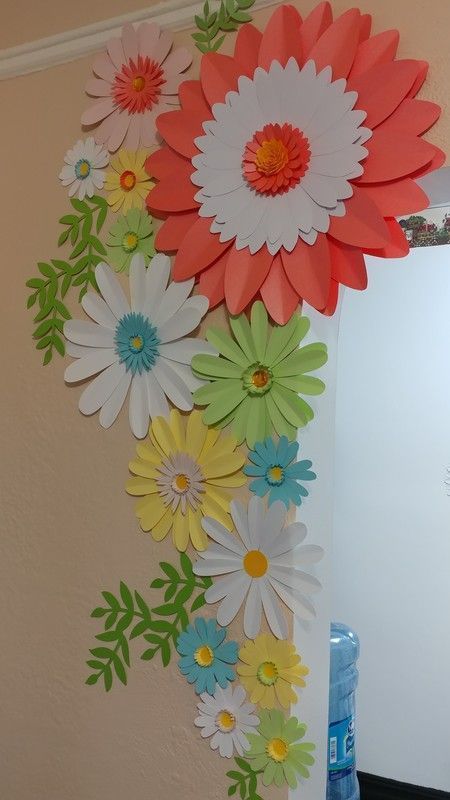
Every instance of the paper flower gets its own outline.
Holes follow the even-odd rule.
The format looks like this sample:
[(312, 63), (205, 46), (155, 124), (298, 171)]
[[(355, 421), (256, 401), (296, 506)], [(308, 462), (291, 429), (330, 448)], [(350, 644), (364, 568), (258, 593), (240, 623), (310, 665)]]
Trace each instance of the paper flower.
[(204, 738), (212, 737), (210, 741), (211, 750), (218, 750), (222, 757), (231, 758), (235, 750), (241, 757), (244, 751), (249, 749), (250, 745), (246, 735), (255, 730), (259, 723), (259, 717), (254, 714), (255, 706), (245, 701), (246, 695), (244, 690), (240, 685), (233, 689), (230, 684), (224, 690), (218, 685), (213, 695), (205, 693), (201, 694), (201, 702), (197, 706), (200, 713), (193, 724), (202, 729), (200, 734)]
[[(212, 307), (225, 300), (230, 314), (239, 314), (259, 292), (273, 320), (285, 324), (302, 298), (322, 312), (334, 313), (340, 283), (361, 290), (368, 284), (363, 253), (390, 258), (408, 253), (406, 238), (394, 217), (425, 209), (429, 201), (414, 179), (444, 164), (445, 154), (419, 136), (437, 120), (441, 109), (435, 104), (413, 98), (424, 81), (428, 65), (422, 61), (395, 59), (399, 32), (390, 30), (369, 38), (370, 17), (353, 8), (333, 21), (330, 4), (324, 1), (303, 21), (293, 5), (282, 5), (274, 11), (262, 35), (253, 25), (244, 25), (237, 34), (233, 57), (211, 52), (201, 58), (200, 79), (180, 87), (181, 109), (158, 116), (157, 127), (166, 144), (147, 159), (148, 172), (160, 181), (147, 198), (148, 208), (168, 218), (158, 233), (156, 244), (158, 250), (176, 252), (174, 280), (196, 276)], [(177, 192), (172, 190), (177, 175)]]
[(260, 632), (262, 609), (273, 634), (281, 640), (288, 637), (288, 625), (280, 603), (280, 599), (296, 616), (309, 620), (315, 617), (314, 607), (306, 596), (321, 589), (321, 583), (315, 578), (300, 568), (318, 561), (323, 557), (323, 549), (314, 545), (300, 546), (307, 534), (306, 527), (301, 523), (294, 523), (285, 527), (286, 511), (282, 502), (275, 502), (267, 511), (260, 497), (252, 496), (246, 510), (240, 502), (233, 501), (229, 507), (238, 536), (229, 533), (221, 524), (211, 517), (204, 518), (201, 525), (213, 541), (205, 551), (201, 552), (193, 568), (194, 573), (201, 576), (223, 576), (214, 580), (213, 586), (205, 592), (206, 603), (218, 603), (217, 620), (220, 625), (226, 626), (234, 619), (241, 606), (245, 605), (243, 626), (246, 637), (253, 639)]
[(96, 145), (93, 137), (89, 137), (85, 140), (78, 140), (74, 146), (66, 152), (64, 159), (65, 163), (59, 175), (59, 179), (64, 186), (69, 187), (68, 193), (70, 197), (77, 195), (79, 199), (83, 200), (85, 196), (92, 197), (97, 189), (102, 189), (105, 181), (105, 173), (103, 168), (108, 164), (109, 155), (101, 145)]
[(296, 717), (291, 717), (286, 720), (281, 711), (275, 709), (271, 711), (261, 711), (260, 716), (259, 734), (248, 734), (251, 747), (246, 756), (254, 771), (263, 770), (262, 783), (267, 786), (273, 783), (277, 786), (282, 786), (285, 782), (294, 790), (298, 784), (296, 774), (300, 774), (303, 778), (308, 778), (310, 774), (308, 768), (314, 764), (315, 760), (311, 754), (315, 749), (315, 744), (307, 742), (298, 742), (304, 737), (307, 730), (306, 724), (300, 723)]
[(273, 427), (278, 435), (285, 435), (295, 440), (297, 428), (306, 425), (314, 416), (312, 409), (297, 393), (316, 395), (324, 391), (325, 385), (320, 379), (305, 374), (325, 365), (327, 358), (326, 344), (314, 343), (297, 350), (299, 343), (307, 334), (310, 324), (308, 318), (295, 315), (286, 326), (276, 326), (269, 332), (267, 314), (262, 302), (255, 302), (251, 312), (251, 327), (244, 314), (229, 320), (234, 338), (221, 329), (213, 328), (207, 330), (206, 338), (219, 352), (221, 356), (205, 355), (193, 357), (192, 366), (195, 374), (211, 382), (196, 391), (194, 397), (196, 404), (208, 406), (203, 415), (204, 422), (209, 425), (225, 425), (230, 422), (239, 444), (245, 439), (250, 447), (267, 436)]
[(148, 441), (137, 446), (137, 458), (130, 463), (130, 471), (136, 476), (129, 479), (126, 486), (127, 493), (141, 497), (136, 506), (136, 512), (143, 530), (150, 531), (155, 540), (160, 541), (172, 530), (174, 544), (181, 551), (185, 551), (190, 538), (193, 545), (197, 550), (203, 550), (207, 545), (207, 537), (201, 526), (203, 515), (211, 515), (228, 529), (232, 528), (229, 512), (230, 495), (227, 489), (238, 487), (246, 483), (241, 468), (246, 458), (236, 450), (236, 441), (233, 437), (221, 435), (218, 430), (209, 429), (201, 422), (201, 412), (194, 411), (185, 419), (176, 410), (172, 410), (168, 421), (162, 417), (155, 418), (150, 425)]
[(114, 212), (121, 210), (125, 214), (132, 208), (142, 208), (147, 194), (153, 184), (145, 170), (144, 165), (147, 155), (145, 149), (134, 152), (122, 149), (110, 161), (111, 170), (106, 175), (105, 189), (108, 193), (107, 201)]
[(199, 694), (206, 692), (213, 695), (216, 690), (216, 683), (224, 690), (230, 681), (235, 680), (235, 672), (231, 665), (236, 664), (238, 656), (238, 645), (235, 641), (224, 642), (227, 633), (225, 629), (217, 627), (215, 621), (197, 617), (194, 623), (189, 625), (178, 637), (176, 648), (181, 657), (178, 663), (181, 672), (190, 684), (195, 684), (195, 691)]
[(155, 254), (153, 226), (152, 220), (146, 212), (140, 211), (136, 208), (132, 208), (125, 216), (120, 216), (110, 229), (106, 243), (108, 263), (118, 272), (129, 271), (131, 260), (135, 254), (140, 253), (148, 260)]
[(244, 467), (244, 473), (248, 476), (257, 478), (249, 484), (249, 489), (260, 497), (268, 494), (269, 507), (275, 500), (281, 500), (288, 509), (290, 502), (301, 506), (302, 497), (308, 496), (308, 490), (301, 485), (300, 481), (310, 481), (316, 479), (316, 474), (310, 470), (312, 463), (309, 459), (293, 463), (299, 448), (298, 442), (289, 442), (286, 436), (282, 436), (277, 444), (270, 436), (262, 442), (256, 442), (254, 450), (249, 452), (248, 456), (251, 463)]
[(184, 73), (192, 61), (192, 54), (185, 48), (173, 48), (173, 36), (167, 31), (161, 31), (157, 24), (144, 22), (135, 29), (130, 23), (123, 27), (122, 36), (108, 40), (105, 52), (94, 61), (93, 70), (96, 77), (88, 81), (85, 93), (96, 98), (96, 102), (82, 114), (81, 121), (83, 126), (95, 127), (94, 135), (97, 142), (105, 143), (110, 152), (115, 152), (122, 144), (130, 150), (151, 146), (156, 140), (155, 118), (158, 114), (171, 108), (178, 102), (178, 89)]
[(309, 668), (300, 663), (302, 658), (297, 653), (295, 647), (291, 642), (281, 641), (268, 634), (262, 634), (253, 641), (246, 641), (239, 653), (240, 662), (237, 667), (237, 672), (244, 687), (249, 695), (251, 702), (257, 703), (263, 708), (273, 708), (277, 701), (283, 708), (288, 708), (290, 704), (297, 702), (298, 698), (291, 684), (301, 687), (305, 687), (304, 677), (309, 674)]
[(193, 354), (208, 351), (208, 345), (200, 339), (183, 338), (197, 327), (208, 306), (208, 301), (202, 296), (189, 297), (194, 281), (167, 285), (170, 271), (170, 259), (160, 254), (154, 258), (150, 268), (146, 269), (143, 257), (137, 254), (133, 257), (130, 268), (131, 306), (108, 264), (101, 263), (96, 267), (95, 276), (101, 295), (89, 291), (82, 297), (82, 306), (93, 321), (70, 320), (64, 324), (64, 334), (67, 340), (66, 353), (77, 359), (65, 371), (65, 382), (75, 383), (96, 375), (80, 397), (79, 410), (89, 416), (100, 409), (100, 423), (105, 429), (112, 425), (121, 409), (130, 388), (129, 419), (132, 431), (137, 438), (144, 438), (148, 431), (149, 417), (167, 416), (169, 412), (168, 399), (181, 410), (188, 411), (193, 407), (192, 392), (199, 384), (188, 365)]

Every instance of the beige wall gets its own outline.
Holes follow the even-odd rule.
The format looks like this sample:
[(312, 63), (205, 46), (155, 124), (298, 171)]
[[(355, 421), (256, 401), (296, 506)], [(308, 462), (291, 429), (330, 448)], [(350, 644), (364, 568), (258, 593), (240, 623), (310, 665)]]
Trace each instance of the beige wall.
[[(1, 499), (0, 589), (2, 614), (0, 664), (2, 702), (0, 796), (13, 800), (177, 800), (221, 800), (226, 797), (225, 762), (211, 753), (193, 729), (194, 698), (174, 665), (163, 671), (159, 663), (142, 663), (139, 644), (134, 652), (128, 688), (118, 685), (107, 695), (99, 687), (84, 687), (86, 672), (84, 662), (99, 626), (88, 618), (102, 588), (116, 589), (121, 578), (153, 601), (148, 585), (160, 560), (174, 558), (170, 542), (158, 544), (139, 532), (133, 516), (133, 502), (122, 490), (134, 445), (124, 413), (110, 432), (101, 430), (96, 418), (86, 419), (77, 412), (78, 389), (64, 387), (62, 359), (43, 369), (32, 342), (32, 317), (25, 310), (25, 280), (34, 274), (36, 261), (56, 256), (57, 220), (66, 211), (67, 199), (56, 178), (64, 152), (79, 135), (79, 117), (85, 105), (83, 85), (90, 72), (91, 58), (0, 84), (1, 132), (1, 267), (3, 272), (0, 361), (2, 384), (0, 403)], [(375, 29), (399, 27), (402, 33), (401, 55), (429, 59), (432, 75), (422, 94), (445, 105), (448, 95), (450, 8), (449, 0), (360, 0), (364, 11), (375, 10)], [(62, 27), (84, 24), (106, 15), (134, 10), (140, 3), (122, 0), (75, 4), (61, 11), (61, 3), (32, 4), (23, 0), (9, 11), (9, 45), (26, 38), (51, 34)], [(446, 111), (429, 138), (445, 149), (450, 137), (450, 118)], [(332, 4), (338, 12), (349, 4), (341, 0)], [(307, 0), (298, 7), (307, 12), (314, 4)], [(276, 800), (285, 795), (272, 790), (266, 794)]]

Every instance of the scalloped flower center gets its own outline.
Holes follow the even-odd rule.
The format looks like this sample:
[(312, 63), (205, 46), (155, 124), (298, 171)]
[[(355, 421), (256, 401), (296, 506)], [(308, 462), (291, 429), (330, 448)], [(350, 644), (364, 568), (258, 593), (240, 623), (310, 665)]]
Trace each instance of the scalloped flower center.
[(112, 88), (113, 98), (119, 107), (130, 114), (143, 113), (149, 110), (158, 103), (162, 85), (166, 82), (163, 69), (159, 63), (146, 56), (138, 55), (137, 61), (130, 59), (127, 64), (123, 64), (120, 70), (116, 74)]
[(221, 732), (228, 733), (232, 731), (236, 726), (236, 721), (235, 717), (233, 713), (227, 710), (221, 710), (216, 717), (216, 724)]
[(189, 454), (182, 452), (175, 452), (162, 460), (161, 464), (157, 467), (159, 474), (156, 480), (160, 496), (166, 506), (170, 506), (174, 513), (180, 505), (182, 515), (186, 513), (189, 506), (195, 513), (202, 501), (204, 477), (199, 465)]
[(259, 550), (252, 550), (247, 552), (243, 560), (243, 566), (248, 575), (253, 578), (259, 578), (266, 574), (269, 564), (267, 557)]
[(270, 686), (275, 684), (278, 679), (278, 671), (277, 666), (272, 661), (267, 661), (260, 664), (257, 670), (257, 678), (262, 685), (266, 686)]
[(91, 171), (91, 165), (87, 159), (79, 159), (75, 166), (75, 174), (78, 179), (82, 180), (86, 179), (89, 175)]
[(262, 194), (275, 195), (288, 191), (298, 184), (306, 171), (310, 160), (311, 153), (308, 140), (299, 129), (288, 123), (280, 124), (268, 124), (261, 130), (255, 132), (251, 141), (247, 142), (243, 158), (243, 174), (250, 187)]
[(190, 478), (185, 474), (181, 473), (176, 475), (172, 483), (172, 488), (176, 491), (182, 493), (186, 492), (189, 488), (190, 484)]
[(269, 757), (274, 761), (278, 763), (285, 761), (289, 753), (289, 746), (287, 742), (280, 738), (277, 737), (270, 740), (269, 741), (266, 747), (266, 752)]
[(266, 477), (269, 484), (277, 486), (282, 484), (284, 480), (284, 471), (282, 467), (278, 465), (275, 465), (267, 469)]
[(198, 666), (203, 667), (210, 667), (214, 659), (214, 655), (213, 651), (209, 645), (205, 644), (197, 648), (194, 653), (194, 659)]
[(122, 242), (122, 246), (126, 253), (131, 253), (135, 251), (138, 245), (139, 239), (138, 235), (132, 231), (128, 231), (123, 237)]
[(135, 187), (137, 180), (136, 176), (134, 172), (129, 170), (125, 170), (120, 176), (120, 185), (123, 191), (129, 192)]
[(266, 366), (260, 363), (256, 363), (247, 368), (242, 375), (243, 386), (251, 395), (264, 394), (271, 388), (273, 375), (270, 369)]
[(131, 371), (132, 375), (151, 370), (159, 354), (159, 338), (157, 334), (157, 328), (151, 324), (150, 320), (141, 313), (131, 312), (122, 317), (118, 322), (115, 333), (115, 346), (120, 362), (125, 364), (127, 370)]

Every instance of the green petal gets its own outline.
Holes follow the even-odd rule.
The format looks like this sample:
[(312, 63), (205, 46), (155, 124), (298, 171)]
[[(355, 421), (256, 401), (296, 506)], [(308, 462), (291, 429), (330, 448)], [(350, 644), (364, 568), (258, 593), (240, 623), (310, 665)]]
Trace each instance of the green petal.
[(288, 760), (283, 763), (283, 770), (285, 779), (289, 786), (294, 790), (297, 786), (297, 781), (294, 769), (289, 763)]
[(265, 750), (267, 742), (265, 738), (259, 734), (249, 733), (245, 735), (249, 741), (250, 745), (250, 749), (247, 753), (248, 757), (259, 756), (264, 753), (265, 755)]
[(269, 711), (265, 710), (261, 710), (259, 713), (260, 723), (258, 729), (262, 735), (264, 737), (268, 740), (275, 736), (272, 720)]
[(126, 219), (129, 226), (133, 231), (137, 233), (139, 226), (141, 214), (140, 210), (136, 208), (131, 208), (126, 215)]
[(154, 255), (155, 253), (154, 243), (152, 238), (147, 238), (140, 241), (137, 251), (149, 257)]
[(246, 753), (247, 757), (252, 759), (252, 767), (255, 771), (264, 769), (267, 764), (269, 759), (265, 752), (260, 754), (254, 758), (248, 753)]
[(292, 759), (297, 764), (302, 764), (308, 766), (312, 766), (315, 762), (315, 758), (308, 752), (303, 749), (302, 745), (295, 746), (291, 746), (289, 754), (289, 760)]
[(270, 712), (271, 723), (273, 732), (271, 736), (282, 738), (285, 725), (285, 718), (282, 712), (278, 709), (272, 709)]
[(253, 399), (247, 396), (242, 402), (236, 410), (232, 425), (233, 432), (237, 440), (237, 444), (241, 444), (245, 440), (246, 436), (247, 421)]
[(309, 405), (292, 391), (283, 387), (278, 384), (273, 384), (271, 391), (271, 396), (279, 410), (289, 423), (297, 428), (303, 427), (312, 419), (314, 415)]
[(252, 398), (247, 419), (246, 434), (246, 440), (249, 448), (253, 448), (256, 442), (263, 440), (266, 426), (267, 409), (264, 396), (257, 396)]
[(280, 788), (285, 782), (285, 778), (283, 766), (282, 764), (278, 763), (276, 767), (274, 778), (275, 785)]
[(255, 348), (253, 342), (252, 334), (249, 322), (245, 314), (242, 314), (238, 316), (230, 316), (229, 321), (231, 329), (237, 342), (245, 354), (249, 361), (249, 363), (253, 363), (257, 361), (257, 357)]
[[(209, 405), (203, 415), (203, 422), (207, 425), (213, 425), (225, 417), (236, 408), (238, 407), (246, 395), (242, 388), (238, 390), (233, 386), (229, 385), (228, 389), (222, 393), (220, 397)], [(234, 381), (230, 381), (229, 384), (234, 384)]]
[(138, 225), (138, 232), (140, 236), (147, 236), (151, 235), (153, 231), (153, 227), (152, 220), (148, 215), (141, 212)]
[(325, 364), (327, 360), (327, 355), (326, 346), (320, 343), (308, 345), (295, 351), (277, 364), (272, 370), (274, 375), (281, 377), (294, 376), (308, 372), (319, 368)]
[(268, 319), (267, 312), (264, 305), (261, 301), (258, 301), (253, 304), (251, 311), (251, 329), (252, 337), (258, 361), (265, 364), (265, 358), (268, 334)]
[(308, 395), (318, 395), (323, 393), (325, 389), (325, 383), (317, 378), (305, 375), (286, 377), (281, 378), (277, 375), (277, 383), (297, 393), (300, 393)]
[(122, 235), (126, 233), (129, 229), (129, 226), (125, 217), (121, 216), (117, 221), (115, 225), (110, 229), (116, 231), (118, 235)]
[(273, 760), (269, 760), (263, 774), (262, 782), (266, 786), (270, 785), (273, 782), (276, 770), (277, 764)]
[(296, 313), (291, 318), (285, 326), (276, 326), (273, 330), (266, 353), (267, 363), (274, 366), (291, 352), (297, 348), (299, 343), (308, 332), (310, 325), (309, 319)]
[(242, 372), (242, 368), (236, 364), (224, 358), (218, 356), (203, 354), (197, 354), (192, 361), (192, 367), (194, 371), (204, 376), (214, 377), (233, 378), (237, 379), (241, 378)]
[(218, 400), (229, 390), (231, 383), (233, 391), (235, 391), (241, 383), (237, 381), (231, 381), (228, 379), (221, 379), (217, 380), (214, 380), (200, 387), (194, 392), (193, 397), (196, 404), (201, 405), (205, 405)]
[(223, 356), (244, 368), (248, 367), (250, 363), (245, 355), (240, 348), (227, 333), (220, 329), (216, 328), (209, 328), (206, 333), (206, 338)]
[(266, 402), (269, 416), (275, 431), (279, 436), (286, 435), (290, 441), (295, 441), (297, 434), (297, 430), (296, 426), (292, 426), (281, 413), (275, 403), (269, 392), (266, 396)]
[(298, 734), (299, 726), (298, 721), (296, 717), (290, 717), (285, 724), (283, 734), (283, 738), (289, 743), (295, 742), (302, 734)]

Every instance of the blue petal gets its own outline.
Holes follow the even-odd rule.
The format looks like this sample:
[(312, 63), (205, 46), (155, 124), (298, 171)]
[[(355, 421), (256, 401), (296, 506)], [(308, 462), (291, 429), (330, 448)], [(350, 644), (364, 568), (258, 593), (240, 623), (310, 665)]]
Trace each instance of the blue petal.
[(315, 473), (308, 469), (312, 466), (312, 462), (306, 460), (298, 462), (287, 467), (285, 471), (286, 476), (290, 478), (302, 480), (313, 480), (317, 477)]
[(199, 637), (202, 642), (207, 641), (208, 635), (208, 631), (206, 622), (203, 617), (197, 617), (195, 621), (195, 626)]
[(257, 477), (262, 476), (265, 474), (267, 467), (260, 466), (249, 464), (243, 468), (244, 474), (250, 477)]
[(267, 438), (265, 441), (268, 457), (269, 463), (274, 464), (278, 464), (278, 458), (277, 449), (274, 442), (272, 438)]
[(210, 695), (214, 694), (216, 682), (217, 682), (215, 672), (216, 671), (212, 669), (207, 669), (209, 670), (205, 670), (205, 678), (206, 690)]
[(278, 500), (283, 502), (288, 509), (289, 505), (289, 498), (288, 493), (285, 488), (285, 484), (280, 485), (272, 487), (270, 492), (268, 505), (270, 506), (272, 503)]
[(298, 442), (291, 442), (288, 447), (287, 449), (285, 462), (285, 466), (286, 466), (292, 462), (296, 457), (299, 449), (299, 445)]
[(193, 668), (196, 663), (192, 655), (186, 655), (179, 659), (178, 663), (180, 667), (180, 669), (189, 668), (187, 669)]
[(268, 483), (265, 478), (258, 478), (257, 480), (253, 481), (249, 484), (249, 489), (260, 497), (263, 497), (268, 491), (270, 487)]
[(216, 649), (215, 654), (216, 658), (223, 662), (229, 663), (233, 664), (237, 662), (238, 658), (238, 644), (232, 640), (231, 642), (227, 642), (221, 645)]
[(202, 669), (197, 665), (195, 665), (190, 671), (187, 675), (187, 679), (189, 683), (193, 684), (196, 680), (201, 674), (200, 670)]
[(252, 462), (258, 466), (265, 467), (267, 466), (267, 457), (265, 453), (264, 457), (254, 450), (249, 452), (249, 458)]
[(276, 461), (280, 466), (284, 466), (286, 462), (286, 456), (288, 449), (288, 445), (289, 443), (287, 438), (284, 434), (280, 439), (278, 443), (276, 454)]
[(195, 691), (199, 694), (203, 693), (207, 688), (207, 676), (204, 671), (199, 674), (199, 675), (196, 682)]

